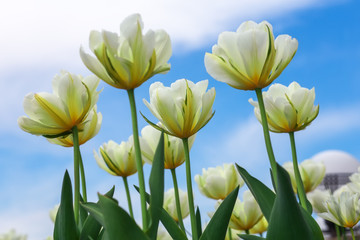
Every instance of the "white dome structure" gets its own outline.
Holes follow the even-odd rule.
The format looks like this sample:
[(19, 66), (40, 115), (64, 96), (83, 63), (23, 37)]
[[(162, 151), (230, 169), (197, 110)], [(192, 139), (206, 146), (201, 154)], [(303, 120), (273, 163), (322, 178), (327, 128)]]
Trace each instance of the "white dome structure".
[(313, 156), (311, 160), (322, 162), (325, 164), (326, 169), (326, 173), (324, 179), (319, 187), (321, 188), (330, 189), (332, 192), (349, 182), (349, 176), (353, 173), (357, 172), (360, 165), (360, 161), (350, 154), (342, 151), (336, 150), (328, 150), (319, 153)]
[(311, 158), (312, 160), (322, 162), (325, 164), (326, 168), (326, 174), (333, 173), (352, 173), (357, 172), (358, 168), (359, 166), (360, 168), (360, 161), (350, 154), (343, 151), (335, 150), (327, 150), (319, 153), (315, 155)]

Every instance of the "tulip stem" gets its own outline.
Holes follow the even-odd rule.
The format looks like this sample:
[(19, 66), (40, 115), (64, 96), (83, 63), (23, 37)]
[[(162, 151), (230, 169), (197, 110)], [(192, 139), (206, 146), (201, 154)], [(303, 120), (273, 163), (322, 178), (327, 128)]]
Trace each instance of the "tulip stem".
[(296, 148), (294, 132), (289, 132), (289, 134), (291, 145), (292, 154), (293, 164), (294, 171), (297, 189), (297, 194), (299, 198), (301, 206), (307, 211), (309, 211), (309, 209), (307, 207), (307, 200), (303, 183), (299, 169), (297, 158)]
[(229, 239), (232, 240), (232, 235), (231, 228), (229, 226), (228, 229)]
[(187, 190), (188, 194), (189, 208), (191, 224), (193, 240), (197, 240), (198, 239), (198, 235), (197, 230), (195, 213), (194, 206), (193, 194), (192, 187), (191, 178), (190, 159), (189, 153), (188, 138), (184, 138), (182, 139), (183, 143), (185, 156), (186, 174)]
[(245, 232), (248, 236), (249, 234), (249, 229), (246, 229)]
[(353, 228), (350, 228), (351, 233), (352, 235), (352, 239), (355, 240), (355, 236), (354, 233)]
[(80, 188), (79, 173), (79, 169), (80, 153), (79, 144), (78, 133), (78, 129), (75, 125), (72, 129), (73, 138), (74, 156), (74, 193), (74, 211), (75, 221), (77, 225), (79, 224), (80, 198)]
[(79, 158), (80, 166), (81, 179), (82, 187), (83, 201), (86, 202), (87, 202), (87, 198), (86, 181), (84, 167), (82, 158), (81, 153), (79, 148), (79, 152), (80, 160)]
[(335, 224), (335, 228), (337, 237), (337, 240), (341, 240), (341, 239), (340, 227), (339, 226)]
[(177, 212), (178, 222), (180, 226), (180, 227), (185, 233), (185, 229), (182, 216), (181, 209), (180, 201), (179, 196), (178, 185), (177, 181), (176, 172), (175, 168), (171, 169), (170, 168), (171, 172), (173, 181), (175, 197), (176, 206)]
[(121, 177), (123, 178), (123, 182), (125, 187), (127, 197), (129, 212), (130, 212), (130, 216), (134, 219), (132, 206), (131, 198), (130, 194), (129, 189), (127, 178), (128, 177)]
[(275, 190), (277, 187), (277, 180), (278, 182), (277, 175), (277, 166), (271, 142), (266, 113), (263, 98), (262, 91), (260, 88), (256, 88), (255, 90), (257, 97), (260, 111), (261, 115), (261, 122), (263, 127), (263, 131), (267, 152), (271, 167), (273, 180), (275, 185)]
[(135, 157), (138, 175), (139, 184), (140, 192), (141, 205), (142, 217), (142, 224), (144, 232), (146, 232), (149, 226), (148, 225), (148, 221), (145, 194), (145, 186), (143, 168), (139, 139), (138, 130), (137, 117), (135, 99), (134, 93), (134, 89), (129, 89), (128, 91), (127, 89), (130, 104), (132, 120), (133, 134), (135, 153)]

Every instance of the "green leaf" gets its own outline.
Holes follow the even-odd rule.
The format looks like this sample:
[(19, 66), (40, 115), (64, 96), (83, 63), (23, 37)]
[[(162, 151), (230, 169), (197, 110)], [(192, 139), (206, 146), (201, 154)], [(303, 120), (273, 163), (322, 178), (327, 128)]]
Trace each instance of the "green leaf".
[[(80, 236), (80, 240), (98, 240), (102, 239), (102, 234), (100, 231), (102, 227), (98, 221), (91, 215), (90, 216), (89, 214), (84, 223), (84, 225), (81, 231)], [(105, 194), (106, 196), (111, 197), (114, 195), (115, 186), (111, 189)], [(84, 204), (80, 204), (83, 209), (87, 209), (84, 206)]]
[(61, 196), (61, 200), (60, 205), (56, 217), (54, 229), (54, 240), (78, 240), (78, 232), (75, 220), (73, 207), (72, 196), (72, 187), (70, 178), (68, 173), (66, 170), (63, 180)]
[(88, 216), (88, 214), (87, 210), (83, 207), (82, 206), (81, 204), (85, 202), (84, 201), (81, 195), (80, 196), (80, 210), (79, 225), (80, 232), (81, 232), (85, 222)]
[(312, 233), (314, 237), (314, 239), (319, 240), (323, 240), (324, 238), (323, 234), (318, 224), (315, 220), (305, 209), (301, 207), (301, 210), (304, 218), (307, 223), (311, 229)]
[(198, 206), (196, 209), (195, 218), (196, 216), (196, 223), (198, 236), (199, 240), (202, 234), (201, 220), (201, 216), (200, 211)]
[(162, 132), (159, 142), (156, 149), (154, 157), (151, 171), (149, 179), (150, 195), (150, 205), (149, 209), (151, 218), (151, 224), (147, 233), (147, 234), (151, 239), (156, 240), (159, 222), (161, 211), (163, 205), (164, 189), (164, 133)]
[(237, 168), (238, 171), (250, 190), (259, 205), (262, 212), (266, 219), (269, 221), (271, 214), (271, 213), (275, 199), (276, 194), (265, 185), (257, 179), (253, 177), (243, 168), (235, 164)]
[(172, 217), (162, 208), (161, 212), (160, 219), (162, 223), (172, 238), (178, 240), (187, 240), (186, 234), (180, 229), (178, 225)]
[(266, 239), (258, 236), (245, 234), (238, 234), (238, 235), (241, 239), (248, 240), (264, 240)]
[(99, 203), (104, 220), (104, 227), (109, 239), (113, 240), (130, 239), (149, 240), (149, 239), (132, 218), (128, 214), (125, 210), (118, 206), (117, 202), (103, 195), (99, 195)]
[(302, 207), (298, 203), (294, 194), (289, 176), (285, 169), (284, 169), (277, 163), (278, 177), (277, 175), (278, 184), (277, 189), (277, 193), (271, 215), (268, 228), (267, 237), (266, 239), (271, 240), (301, 240), (308, 239), (306, 240), (320, 239), (314, 236), (310, 227), (307, 223), (303, 215)]
[(90, 202), (86, 203), (81, 204), (100, 225), (104, 226), (104, 218), (101, 207), (97, 204), (95, 203)]
[(218, 208), (211, 219), (200, 238), (200, 240), (214, 240), (225, 239), (226, 234), (228, 227), (229, 222), (238, 193), (239, 189), (239, 186), (231, 192), (224, 200)]
[[(167, 213), (165, 209), (161, 208), (160, 220), (172, 238), (178, 240), (187, 240), (186, 234), (180, 229), (178, 225), (172, 217)], [(147, 192), (145, 195), (146, 200), (149, 205), (150, 202), (150, 196)], [(138, 187), (134, 185), (135, 189), (139, 192), (139, 188)]]

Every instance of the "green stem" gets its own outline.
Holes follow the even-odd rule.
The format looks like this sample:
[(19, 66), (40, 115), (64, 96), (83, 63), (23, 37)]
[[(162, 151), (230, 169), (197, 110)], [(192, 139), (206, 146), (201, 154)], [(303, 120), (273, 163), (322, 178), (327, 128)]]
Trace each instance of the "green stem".
[(80, 202), (80, 190), (79, 171), (80, 151), (79, 147), (78, 130), (77, 125), (72, 128), (73, 139), (74, 155), (74, 213), (76, 224), (79, 224)]
[(126, 192), (128, 204), (129, 212), (130, 212), (130, 216), (134, 219), (132, 206), (131, 198), (128, 185), (127, 177), (122, 177), (123, 179), (124, 184)]
[(263, 128), (263, 132), (267, 151), (272, 171), (273, 179), (273, 180), (275, 184), (275, 190), (277, 186), (277, 167), (275, 157), (274, 155), (272, 146), (270, 136), (267, 119), (266, 114), (265, 107), (263, 99), (262, 90), (259, 88), (255, 89), (255, 90), (257, 97), (260, 111), (261, 115), (261, 120)]
[(247, 230), (249, 229), (245, 230), (245, 232), (248, 236), (249, 234), (249, 230)]
[(335, 228), (337, 237), (338, 240), (342, 240), (341, 239), (340, 227), (339, 226), (335, 224)]
[(185, 232), (185, 229), (184, 225), (181, 211), (179, 195), (177, 179), (176, 174), (175, 167), (174, 169), (170, 169), (171, 171), (173, 181), (175, 197), (176, 207), (177, 211), (178, 221), (179, 224), (181, 229)]
[(80, 162), (79, 160), (80, 164), (81, 181), (82, 187), (82, 192), (83, 196), (82, 196), (85, 203), (87, 202), (87, 198), (86, 181), (84, 168), (83, 161), (81, 155), (81, 153), (79, 149)]
[(343, 240), (346, 240), (347, 239), (346, 234), (346, 229), (343, 227), (341, 227), (343, 235)]
[(297, 158), (296, 147), (295, 141), (294, 132), (289, 132), (289, 134), (291, 145), (292, 154), (293, 164), (294, 171), (297, 188), (297, 193), (300, 200), (300, 203), (303, 208), (308, 211), (307, 206), (307, 200), (305, 191), (303, 183), (299, 169)]
[(351, 233), (352, 237), (353, 240), (355, 240), (355, 236), (354, 233), (353, 228), (350, 228)]
[(198, 236), (196, 224), (196, 220), (194, 206), (193, 194), (192, 187), (191, 178), (190, 159), (189, 153), (188, 138), (184, 138), (183, 140), (182, 138), (183, 143), (185, 156), (186, 174), (187, 189), (188, 195), (189, 206), (190, 218), (191, 222), (192, 234), (193, 240), (197, 240), (198, 238)]
[(138, 175), (140, 194), (141, 203), (142, 219), (142, 224), (144, 232), (146, 232), (149, 226), (148, 227), (147, 216), (147, 212), (145, 194), (145, 186), (143, 168), (139, 138), (138, 132), (137, 117), (135, 100), (134, 93), (134, 89), (129, 89), (128, 91), (127, 89), (130, 104), (132, 120), (133, 134), (135, 153), (135, 157)]
[(229, 240), (232, 240), (232, 234), (231, 229), (229, 226), (228, 228)]

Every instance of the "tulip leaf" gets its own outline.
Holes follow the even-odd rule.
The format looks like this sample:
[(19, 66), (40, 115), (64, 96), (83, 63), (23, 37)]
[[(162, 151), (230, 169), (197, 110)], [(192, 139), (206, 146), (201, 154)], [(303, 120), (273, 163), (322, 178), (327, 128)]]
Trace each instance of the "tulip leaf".
[(246, 183), (252, 194), (256, 200), (259, 205), (262, 212), (266, 219), (269, 221), (271, 214), (271, 213), (275, 199), (275, 193), (271, 190), (265, 185), (257, 179), (251, 176), (245, 169), (241, 167), (236, 164), (237, 169), (243, 179)]
[[(160, 220), (172, 238), (178, 240), (187, 240), (186, 234), (180, 229), (178, 225), (172, 217), (167, 213), (165, 209), (161, 208), (160, 213)], [(150, 196), (147, 192), (145, 195), (145, 198), (148, 204), (150, 204)], [(135, 189), (139, 192), (139, 187), (138, 187), (134, 185)]]
[(245, 234), (238, 234), (238, 235), (241, 239), (248, 240), (265, 240), (265, 238), (253, 235)]
[[(93, 240), (102, 239), (100, 234), (101, 234), (102, 225), (90, 214), (86, 219), (82, 228), (80, 236), (80, 240), (88, 240), (95, 239)], [(113, 197), (115, 187), (114, 187), (109, 191), (105, 194), (105, 195), (109, 197)], [(85, 209), (84, 204), (81, 204), (81, 207)]]
[(322, 232), (318, 224), (315, 220), (305, 209), (301, 207), (301, 211), (305, 220), (310, 228), (311, 228), (312, 233), (314, 237), (313, 239), (320, 240), (324, 240), (324, 237)]
[(60, 205), (56, 217), (54, 229), (54, 240), (74, 240), (78, 239), (78, 232), (75, 220), (73, 207), (72, 192), (72, 187), (70, 177), (66, 170), (63, 180), (61, 196), (61, 200)]
[(70, 129), (69, 131), (65, 131), (65, 132), (53, 135), (42, 135), (43, 137), (48, 138), (55, 138), (62, 137), (66, 138), (69, 134), (72, 134), (72, 132)]
[(239, 186), (231, 192), (224, 200), (220, 205), (214, 214), (206, 228), (200, 238), (200, 240), (212, 240), (225, 239), (225, 238), (227, 231), (230, 218), (232, 214), (233, 208), (235, 204), (237, 197), (239, 189)]
[(165, 129), (162, 128), (156, 124), (152, 122), (140, 112), (140, 113), (146, 122), (150, 125), (156, 129), (169, 135), (173, 136), (177, 137), (176, 136)]
[(298, 203), (294, 194), (289, 175), (278, 163), (277, 166), (278, 173), (277, 180), (277, 192), (273, 208), (271, 214), (268, 228), (267, 237), (266, 239), (271, 240), (286, 240), (290, 239), (295, 240), (301, 240), (308, 239), (306, 240), (319, 239), (313, 235), (311, 228), (305, 219), (303, 215), (302, 207)]
[(105, 229), (109, 239), (113, 240), (120, 239), (137, 239), (150, 240), (146, 235), (139, 227), (136, 223), (129, 215), (125, 210), (118, 206), (117, 202), (110, 198), (99, 194), (99, 203), (103, 217), (104, 221), (104, 225), (103, 225)]
[(91, 215), (100, 225), (104, 226), (104, 218), (101, 207), (100, 208), (99, 204), (88, 202), (81, 205), (91, 214)]
[(196, 217), (196, 224), (197, 228), (198, 238), (200, 238), (202, 234), (201, 220), (201, 216), (200, 212), (199, 207), (197, 207), (195, 215)]
[(159, 222), (161, 211), (163, 205), (164, 189), (164, 133), (162, 132), (160, 139), (155, 152), (151, 171), (149, 179), (150, 195), (150, 205), (149, 209), (151, 218), (151, 224), (147, 234), (150, 238), (156, 240)]

